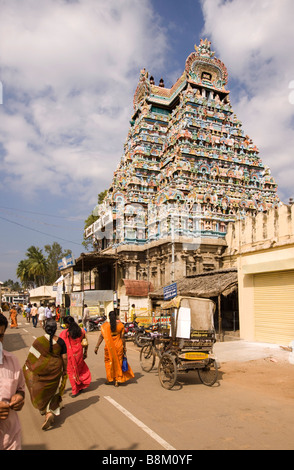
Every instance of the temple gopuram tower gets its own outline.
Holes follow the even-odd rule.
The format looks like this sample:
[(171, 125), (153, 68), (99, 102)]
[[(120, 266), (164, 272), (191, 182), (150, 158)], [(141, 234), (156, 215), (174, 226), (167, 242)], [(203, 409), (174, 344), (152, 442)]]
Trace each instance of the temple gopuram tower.
[(121, 278), (150, 281), (156, 287), (166, 285), (182, 276), (190, 275), (222, 267), (221, 256), (225, 246), (226, 227), (228, 223), (279, 205), (277, 186), (268, 168), (261, 162), (258, 149), (243, 129), (240, 121), (233, 112), (227, 88), (228, 75), (226, 67), (211, 50), (211, 43), (205, 38), (187, 58), (183, 74), (170, 89), (165, 87), (162, 78), (158, 85), (145, 69), (141, 71), (138, 85), (134, 95), (134, 111), (123, 153), (104, 202), (96, 208), (97, 221), (86, 230), (86, 237), (93, 237), (94, 245), (98, 251), (108, 253), (115, 251), (120, 257)]

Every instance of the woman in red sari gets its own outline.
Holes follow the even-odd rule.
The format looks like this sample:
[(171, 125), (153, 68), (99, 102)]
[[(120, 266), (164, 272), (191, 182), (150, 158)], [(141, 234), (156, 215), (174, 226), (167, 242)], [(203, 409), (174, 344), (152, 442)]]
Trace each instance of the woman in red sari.
[(67, 354), (68, 358), (67, 369), (68, 376), (72, 387), (72, 397), (75, 397), (90, 385), (91, 381), (91, 373), (85, 361), (87, 354), (88, 344), (85, 332), (74, 320), (71, 316), (64, 317), (64, 323), (66, 324), (67, 328), (60, 333), (59, 337), (65, 341), (67, 348)]
[(104, 339), (105, 343), (104, 356), (107, 380), (107, 384), (113, 383), (116, 386), (134, 377), (134, 373), (128, 363), (128, 371), (122, 371), (122, 366), (123, 358), (126, 352), (124, 333), (124, 325), (117, 319), (114, 311), (109, 313), (109, 322), (102, 323), (101, 329), (101, 333), (94, 351), (96, 355), (100, 345)]

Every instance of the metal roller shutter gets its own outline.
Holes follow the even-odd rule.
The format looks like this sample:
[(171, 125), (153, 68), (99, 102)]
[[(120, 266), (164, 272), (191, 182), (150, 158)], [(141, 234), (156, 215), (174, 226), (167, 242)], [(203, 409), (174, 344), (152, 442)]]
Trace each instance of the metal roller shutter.
[(287, 345), (294, 340), (294, 270), (289, 271), (279, 271), (275, 272), (258, 274), (254, 275), (254, 307), (255, 329), (255, 340), (257, 341)]

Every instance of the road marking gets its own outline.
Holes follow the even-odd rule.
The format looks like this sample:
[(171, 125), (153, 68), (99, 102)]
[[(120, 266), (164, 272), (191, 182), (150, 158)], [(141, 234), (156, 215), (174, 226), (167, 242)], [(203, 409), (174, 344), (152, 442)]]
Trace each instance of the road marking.
[(103, 397), (107, 400), (120, 411), (144, 431), (151, 437), (161, 445), (164, 449), (169, 450), (177, 450), (157, 434), (153, 431), (141, 421), (138, 419), (127, 410), (118, 403), (115, 400), (108, 396)]
[(23, 332), (24, 331), (28, 333), (28, 331), (27, 330), (23, 328)]

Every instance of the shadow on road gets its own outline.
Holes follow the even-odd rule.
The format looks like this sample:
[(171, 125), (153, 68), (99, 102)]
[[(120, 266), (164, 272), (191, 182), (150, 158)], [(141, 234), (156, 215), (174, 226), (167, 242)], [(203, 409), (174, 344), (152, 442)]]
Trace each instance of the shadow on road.
[(61, 415), (55, 418), (54, 428), (56, 428), (61, 427), (64, 422), (65, 422), (67, 418), (76, 414), (93, 405), (98, 403), (100, 399), (100, 395), (88, 397), (87, 399), (82, 393), (81, 398), (82, 399), (72, 399), (72, 401), (66, 403), (64, 409), (61, 410)]
[(22, 337), (21, 333), (17, 332), (13, 332), (9, 331), (9, 335), (8, 333), (4, 338), (3, 346), (6, 351), (10, 352), (14, 352), (22, 349), (27, 347), (27, 346)]

